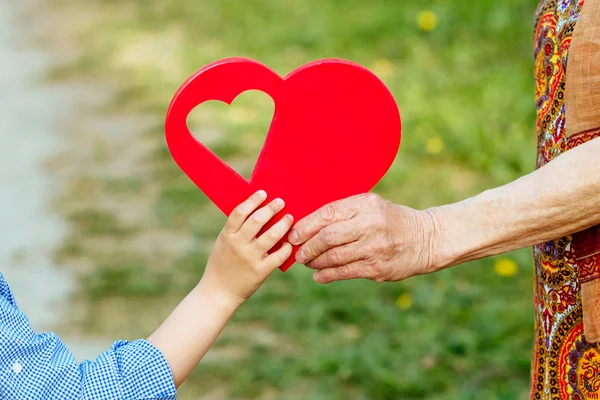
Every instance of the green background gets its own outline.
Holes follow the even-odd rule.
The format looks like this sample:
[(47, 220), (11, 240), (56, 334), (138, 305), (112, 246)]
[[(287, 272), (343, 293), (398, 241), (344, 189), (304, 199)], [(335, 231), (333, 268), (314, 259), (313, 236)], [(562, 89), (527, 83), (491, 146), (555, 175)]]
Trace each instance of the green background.
[[(212, 243), (225, 219), (174, 164), (164, 144), (163, 120), (169, 101), (181, 83), (199, 67), (226, 56), (245, 56), (259, 60), (283, 75), (316, 58), (333, 57), (349, 59), (370, 68), (389, 86), (399, 106), (403, 124), (402, 145), (394, 165), (375, 191), (395, 203), (421, 208), (458, 201), (533, 171), (535, 158), (535, 115), (532, 44), (534, 0), (481, 1), (321, 0), (201, 0), (112, 0), (78, 2), (55, 0), (53, 7), (65, 13), (65, 32), (76, 48), (76, 57), (52, 70), (52, 80), (77, 78), (110, 83), (114, 89), (105, 104), (93, 112), (106, 119), (142, 115), (147, 124), (136, 132), (136, 141), (150, 147), (137, 166), (116, 176), (83, 167), (66, 192), (62, 207), (72, 232), (56, 255), (60, 264), (85, 263), (73, 326), (83, 332), (133, 339), (147, 336), (200, 278)], [(181, 391), (181, 398), (390, 399), (510, 399), (527, 397), (533, 333), (532, 266), (530, 251), (526, 249), (500, 257), (480, 260), (433, 275), (417, 277), (399, 283), (343, 282), (321, 287), (312, 281), (310, 271), (298, 265), (285, 274), (276, 272), (253, 298), (245, 304)], [(269, 125), (273, 104), (266, 94), (251, 92), (242, 94), (230, 108), (222, 104), (206, 104), (194, 110), (189, 122), (194, 133), (241, 173), (249, 175)], [(188, 238), (189, 245), (164, 253), (131, 244), (151, 234), (182, 244), (176, 238)], [(125, 204), (141, 199), (152, 206), (137, 219), (131, 219), (96, 200), (101, 197)], [(92, 162), (103, 166), (114, 161), (116, 151), (96, 144)]]

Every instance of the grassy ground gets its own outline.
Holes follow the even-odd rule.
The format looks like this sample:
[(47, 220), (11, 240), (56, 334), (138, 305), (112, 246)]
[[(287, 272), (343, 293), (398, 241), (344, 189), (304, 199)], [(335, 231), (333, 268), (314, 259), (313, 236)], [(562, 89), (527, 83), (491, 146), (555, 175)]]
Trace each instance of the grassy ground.
[[(60, 262), (83, 270), (81, 292), (72, 324), (83, 331), (133, 339), (148, 334), (200, 277), (211, 244), (224, 220), (217, 210), (174, 165), (164, 143), (162, 122), (171, 97), (183, 80), (204, 64), (226, 56), (252, 56), (284, 75), (301, 64), (322, 57), (348, 58), (374, 70), (394, 93), (403, 117), (403, 141), (397, 160), (376, 191), (392, 201), (420, 208), (459, 200), (532, 171), (534, 164), (534, 114), (531, 47), (534, 0), (479, 1), (319, 0), (213, 0), (99, 1), (77, 2), (54, 0), (54, 8), (64, 14), (63, 34), (75, 43), (77, 58), (52, 72), (55, 79), (85, 78), (110, 83), (109, 98), (93, 111), (98, 119), (111, 121), (144, 115), (143, 123), (78, 127), (72, 131), (72, 141), (87, 150), (78, 159), (59, 205), (73, 231), (56, 256)], [(533, 327), (532, 268), (528, 249), (502, 257), (478, 261), (437, 274), (392, 284), (352, 281), (321, 287), (313, 283), (309, 272), (297, 265), (285, 274), (275, 273), (260, 292), (241, 309), (214, 348), (181, 391), (182, 398), (391, 399), (511, 399), (525, 396), (528, 386)], [(189, 123), (196, 135), (247, 177), (260, 148), (273, 106), (267, 95), (251, 92), (238, 97), (231, 108), (220, 104), (205, 104), (194, 111)]]

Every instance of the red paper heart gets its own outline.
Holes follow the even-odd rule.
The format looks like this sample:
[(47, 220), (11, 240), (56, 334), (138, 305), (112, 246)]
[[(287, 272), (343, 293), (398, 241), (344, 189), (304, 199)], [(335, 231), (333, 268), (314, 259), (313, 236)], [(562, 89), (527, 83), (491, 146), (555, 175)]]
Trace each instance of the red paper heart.
[[(168, 110), (165, 127), (167, 144), (175, 161), (195, 184), (227, 215), (240, 203), (257, 190), (264, 189), (271, 199), (279, 197), (285, 200), (286, 208), (265, 229), (271, 226), (285, 213), (293, 215), (296, 221), (330, 202), (369, 191), (385, 174), (395, 159), (401, 140), (401, 123), (398, 108), (391, 93), (375, 75), (357, 64), (343, 60), (330, 59), (317, 61), (304, 65), (283, 78), (267, 67), (253, 60), (240, 58), (229, 58), (212, 63), (199, 70), (182, 85), (175, 95)], [(249, 90), (260, 90), (271, 96), (275, 106), (274, 116), (262, 150), (250, 180), (246, 180), (192, 136), (187, 127), (187, 116), (198, 104), (211, 100), (218, 100), (230, 104), (239, 94)], [(285, 272), (293, 263), (295, 252), (281, 268)]]

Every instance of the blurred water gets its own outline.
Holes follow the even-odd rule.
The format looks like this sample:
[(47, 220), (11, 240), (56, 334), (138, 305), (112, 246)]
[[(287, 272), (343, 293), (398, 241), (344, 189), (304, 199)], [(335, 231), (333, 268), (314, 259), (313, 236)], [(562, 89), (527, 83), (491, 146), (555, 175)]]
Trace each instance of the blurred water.
[[(55, 153), (63, 146), (59, 129), (60, 123), (76, 105), (76, 94), (65, 87), (53, 87), (39, 83), (39, 77), (50, 64), (51, 56), (29, 46), (19, 34), (24, 28), (17, 21), (17, 15), (26, 4), (20, 1), (2, 1), (0, 5), (0, 271), (5, 275), (20, 307), (28, 316), (34, 329), (41, 331), (49, 330), (61, 321), (66, 311), (64, 306), (75, 284), (73, 277), (66, 269), (59, 269), (52, 263), (52, 250), (65, 234), (65, 226), (59, 218), (48, 211), (48, 202), (54, 197), (57, 184), (52, 177), (44, 172), (40, 162)], [(94, 358), (107, 344), (72, 338), (63, 338), (78, 360)]]

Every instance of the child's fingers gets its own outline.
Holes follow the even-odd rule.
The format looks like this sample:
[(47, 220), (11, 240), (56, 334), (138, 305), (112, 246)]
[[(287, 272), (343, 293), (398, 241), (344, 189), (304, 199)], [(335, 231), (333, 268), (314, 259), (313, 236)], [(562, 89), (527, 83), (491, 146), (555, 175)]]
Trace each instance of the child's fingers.
[(263, 254), (267, 252), (273, 248), (286, 234), (289, 230), (293, 222), (293, 218), (290, 214), (286, 215), (258, 238), (254, 244), (260, 253)]
[(239, 230), (247, 219), (249, 215), (253, 212), (266, 200), (267, 196), (266, 192), (262, 190), (256, 192), (246, 200), (237, 206), (231, 213), (226, 223), (224, 230), (229, 233), (234, 233)]
[(278, 250), (271, 254), (266, 257), (263, 263), (264, 267), (270, 271), (272, 271), (279, 267), (291, 256), (293, 247), (288, 242), (284, 242)]
[(273, 217), (276, 214), (284, 208), (285, 204), (282, 199), (275, 199), (265, 206), (259, 209), (250, 215), (239, 230), (237, 234), (241, 236), (242, 239), (250, 241), (254, 239), (258, 233)]

